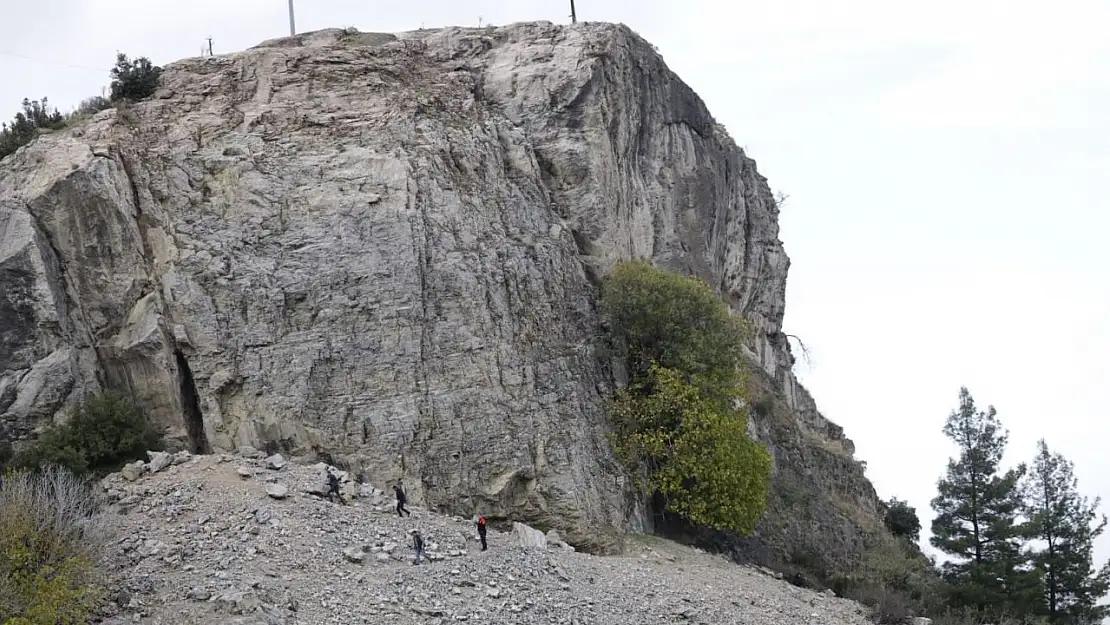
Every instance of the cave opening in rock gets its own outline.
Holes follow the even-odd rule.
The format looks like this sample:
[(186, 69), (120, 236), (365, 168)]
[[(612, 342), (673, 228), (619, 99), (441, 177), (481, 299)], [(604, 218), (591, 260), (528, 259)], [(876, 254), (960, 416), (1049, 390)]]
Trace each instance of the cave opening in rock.
[(182, 402), (185, 424), (190, 446), (190, 452), (198, 454), (204, 454), (211, 453), (211, 448), (204, 430), (203, 416), (200, 409), (199, 400), (192, 373), (187, 360), (181, 351), (177, 348), (175, 355), (178, 370), (179, 384), (179, 391)]

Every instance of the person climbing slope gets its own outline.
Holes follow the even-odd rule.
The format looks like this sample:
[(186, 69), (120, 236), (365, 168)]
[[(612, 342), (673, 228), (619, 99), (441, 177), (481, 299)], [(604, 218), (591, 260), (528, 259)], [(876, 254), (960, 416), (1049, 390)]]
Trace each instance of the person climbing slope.
[(486, 520), (484, 516), (479, 516), (477, 523), (477, 529), (483, 551), (487, 550), (487, 535)]
[(332, 500), (333, 495), (338, 499), (339, 503), (344, 504), (344, 500), (340, 491), (340, 484), (338, 476), (329, 467), (327, 471), (328, 488), (327, 499)]
[(424, 555), (425, 551), (424, 540), (422, 536), (418, 530), (414, 529), (411, 532), (413, 536), (413, 545), (415, 556), (414, 565), (421, 565), (421, 559)]
[(405, 508), (406, 496), (400, 484), (395, 484), (394, 486), (397, 502), (396, 509), (399, 516), (403, 516), (407, 515), (411, 516), (411, 512)]

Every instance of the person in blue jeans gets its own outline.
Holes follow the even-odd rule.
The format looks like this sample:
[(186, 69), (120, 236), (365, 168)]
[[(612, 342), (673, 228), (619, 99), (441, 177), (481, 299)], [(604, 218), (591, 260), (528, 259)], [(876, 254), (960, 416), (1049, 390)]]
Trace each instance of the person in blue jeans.
[(425, 547), (423, 538), (418, 530), (413, 529), (411, 532), (413, 536), (413, 546), (415, 553), (414, 565), (420, 565), (425, 552)]

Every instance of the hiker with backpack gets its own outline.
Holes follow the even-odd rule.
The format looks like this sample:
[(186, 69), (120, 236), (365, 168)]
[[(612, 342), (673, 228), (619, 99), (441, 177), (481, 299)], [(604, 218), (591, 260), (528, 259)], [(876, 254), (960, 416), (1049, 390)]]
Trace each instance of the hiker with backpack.
[(337, 498), (340, 504), (345, 504), (340, 489), (340, 484), (338, 476), (334, 473), (329, 466), (327, 472), (328, 490), (327, 497), (331, 502), (333, 495)]
[(411, 512), (405, 508), (406, 498), (405, 494), (400, 484), (395, 484), (394, 487), (397, 501), (396, 510), (399, 516), (403, 516), (407, 515), (411, 516)]
[(477, 526), (478, 533), (483, 551), (487, 550), (487, 535), (486, 520), (484, 516), (478, 517)]
[(413, 545), (415, 556), (414, 565), (421, 565), (421, 559), (425, 553), (425, 548), (424, 539), (418, 530), (414, 529), (410, 531), (413, 537)]

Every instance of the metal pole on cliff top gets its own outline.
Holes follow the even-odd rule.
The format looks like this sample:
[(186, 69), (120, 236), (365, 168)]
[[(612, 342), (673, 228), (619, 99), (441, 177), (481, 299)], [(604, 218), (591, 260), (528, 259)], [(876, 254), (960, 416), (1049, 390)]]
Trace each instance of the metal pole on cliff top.
[(574, 0), (570, 0), (571, 14), (572, 24), (576, 24), (577, 21), (576, 16), (576, 12), (575, 7)]
[(295, 35), (294, 5), (294, 0), (288, 0), (289, 15), (289, 19), (290, 35), (293, 36)]

